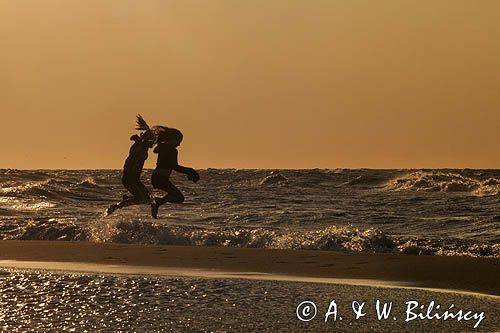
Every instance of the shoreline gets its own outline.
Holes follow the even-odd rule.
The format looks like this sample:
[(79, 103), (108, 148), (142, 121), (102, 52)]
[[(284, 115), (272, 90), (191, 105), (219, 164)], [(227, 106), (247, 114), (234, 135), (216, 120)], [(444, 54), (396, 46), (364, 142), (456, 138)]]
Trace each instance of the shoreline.
[(14, 241), (0, 241), (0, 267), (34, 268), (36, 269), (105, 272), (121, 274), (147, 274), (177, 276), (194, 276), (212, 278), (235, 278), (348, 284), (400, 288), (423, 289), (434, 291), (457, 292), (463, 294), (475, 294), (499, 296), (500, 282), (497, 278), (500, 274), (500, 259), (489, 258), (427, 256), (360, 253), (342, 253), (325, 251), (260, 249), (246, 248), (144, 245), (134, 244), (52, 241)]
[(176, 278), (232, 279), (287, 282), (342, 285), (356, 287), (367, 287), (393, 289), (418, 290), (426, 292), (433, 292), (450, 294), (454, 294), (458, 297), (463, 296), (472, 296), (485, 297), (500, 300), (500, 296), (484, 293), (463, 290), (422, 287), (417, 287), (411, 283), (398, 281), (375, 280), (344, 278), (329, 278), (274, 274), (270, 273), (252, 272), (223, 271), (217, 270), (174, 267), (168, 267), (128, 265), (116, 265), (89, 263), (61, 262), (47, 261), (30, 261), (0, 260), (0, 269), (12, 269), (68, 273), (85, 274), (83, 273), (110, 275), (171, 277)]

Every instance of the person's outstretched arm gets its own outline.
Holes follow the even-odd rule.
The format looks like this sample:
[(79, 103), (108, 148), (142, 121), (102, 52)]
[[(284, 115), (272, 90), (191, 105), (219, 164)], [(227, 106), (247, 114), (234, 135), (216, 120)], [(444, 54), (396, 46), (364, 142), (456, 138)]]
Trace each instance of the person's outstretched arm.
[(172, 169), (180, 173), (186, 174), (188, 177), (188, 179), (194, 181), (192, 182), (197, 182), (200, 178), (199, 174), (192, 168), (188, 167), (185, 167), (178, 164), (177, 156), (177, 152), (176, 154), (175, 163), (176, 164), (174, 168)]
[(189, 180), (192, 180), (193, 182), (197, 182), (200, 178), (199, 174), (192, 168), (188, 167), (180, 166), (182, 165), (178, 165), (173, 169), (176, 171), (187, 175)]

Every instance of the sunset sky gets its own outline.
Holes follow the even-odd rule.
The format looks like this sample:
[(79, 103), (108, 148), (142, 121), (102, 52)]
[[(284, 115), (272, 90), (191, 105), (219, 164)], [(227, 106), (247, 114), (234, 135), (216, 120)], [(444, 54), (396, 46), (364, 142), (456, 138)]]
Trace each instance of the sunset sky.
[[(0, 83), (1, 141), (0, 168), (121, 168), (128, 152), (136, 113), (141, 113), (148, 122), (179, 128), (185, 135), (180, 150), (180, 163), (197, 168), (218, 167), (251, 168), (402, 168), (443, 167), (500, 168), (500, 0), (440, 0), (434, 1), (404, 0), (82, 0), (2, 0), (0, 4)], [(146, 167), (154, 167), (156, 156), (151, 154)]]

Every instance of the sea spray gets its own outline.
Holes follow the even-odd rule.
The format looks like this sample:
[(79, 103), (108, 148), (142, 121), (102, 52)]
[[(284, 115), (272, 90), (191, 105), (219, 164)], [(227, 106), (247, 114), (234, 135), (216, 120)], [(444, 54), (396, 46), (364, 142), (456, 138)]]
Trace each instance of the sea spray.
[[(296, 249), (314, 249), (334, 251), (355, 251), (401, 253), (415, 255), (460, 255), (500, 257), (500, 207), (497, 194), (500, 183), (500, 170), (319, 170), (256, 170), (212, 169), (200, 171), (202, 180), (194, 185), (180, 175), (172, 174), (172, 180), (184, 193), (186, 200), (182, 205), (167, 204), (160, 209), (159, 219), (153, 223), (148, 205), (127, 207), (106, 218), (101, 217), (106, 208), (120, 200), (126, 191), (121, 185), (119, 170), (0, 170), (0, 239), (72, 240), (154, 244), (171, 244)], [(143, 180), (148, 187), (151, 170), (144, 170)]]
[(419, 191), (442, 192), (465, 192), (478, 196), (497, 195), (500, 191), (500, 180), (493, 178), (489, 178), (485, 180), (469, 177), (457, 173), (436, 171), (429, 172), (423, 171), (415, 171), (392, 180), (386, 185), (386, 189), (394, 191)]

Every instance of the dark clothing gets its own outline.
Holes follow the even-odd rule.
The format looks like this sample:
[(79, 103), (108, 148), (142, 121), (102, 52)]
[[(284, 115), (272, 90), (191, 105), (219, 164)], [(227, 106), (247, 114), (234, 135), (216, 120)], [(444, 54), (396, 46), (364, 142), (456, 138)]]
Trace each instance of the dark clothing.
[(122, 180), (124, 183), (139, 180), (146, 160), (148, 158), (148, 154), (149, 144), (143, 141), (137, 134), (131, 137), (134, 142), (129, 151), (129, 155), (126, 160), (124, 165), (123, 172)]
[(181, 203), (184, 201), (184, 197), (180, 190), (172, 183), (171, 183), (169, 179), (170, 171), (163, 169), (154, 169), (152, 176), (151, 181), (154, 188), (164, 190), (167, 194), (167, 195), (159, 199), (158, 204), (162, 204), (168, 202), (177, 203)]
[(166, 143), (160, 143), (153, 151), (158, 154), (157, 164), (156, 168), (153, 172), (151, 180), (153, 188), (162, 190), (168, 193), (167, 195), (157, 200), (158, 205), (168, 202), (177, 203), (181, 203), (184, 201), (184, 197), (180, 190), (175, 185), (170, 182), (169, 178), (172, 170), (186, 174), (190, 174), (195, 171), (190, 168), (183, 167), (178, 164), (178, 150), (173, 146)]
[(108, 215), (119, 209), (133, 205), (149, 203), (152, 203), (152, 199), (149, 191), (141, 181), (140, 178), (144, 165), (145, 161), (148, 157), (149, 144), (146, 142), (138, 135), (133, 135), (130, 139), (134, 141), (134, 142), (129, 151), (129, 155), (125, 162), (122, 175), (122, 185), (134, 196), (132, 197), (124, 196), (124, 199), (120, 202), (109, 207), (106, 212)]
[(133, 135), (131, 138), (134, 142), (129, 151), (129, 155), (126, 160), (124, 165), (122, 177), (122, 183), (127, 190), (133, 195), (135, 199), (144, 200), (148, 200), (150, 195), (149, 191), (141, 181), (140, 178), (145, 162), (148, 157), (149, 144), (145, 142), (137, 135)]
[(174, 170), (178, 163), (178, 152), (176, 148), (170, 145), (166, 144), (160, 144), (154, 149), (154, 153), (158, 154), (157, 164), (156, 168), (159, 169)]
[(180, 203), (184, 202), (184, 196), (176, 186), (170, 182), (170, 177), (172, 170), (182, 173), (187, 175), (190, 180), (197, 182), (200, 178), (198, 174), (194, 169), (185, 167), (179, 165), (177, 160), (178, 154), (176, 147), (180, 142), (183, 137), (178, 135), (175, 141), (171, 141), (174, 143), (162, 142), (153, 151), (158, 154), (157, 164), (156, 168), (153, 172), (151, 180), (153, 187), (164, 191), (168, 194), (160, 198), (159, 196), (154, 198), (155, 203), (151, 205), (152, 218), (157, 218), (158, 210), (160, 206), (168, 202), (175, 203)]
[(125, 188), (133, 195), (134, 199), (137, 199), (141, 201), (148, 201), (150, 197), (150, 193), (146, 186), (139, 180), (131, 180), (124, 178), (122, 178), (122, 183)]
[(174, 170), (181, 173), (188, 174), (193, 171), (193, 169), (184, 167), (178, 164), (178, 152), (176, 148), (169, 144), (161, 143), (154, 149), (154, 153), (158, 154), (157, 164), (156, 169)]

